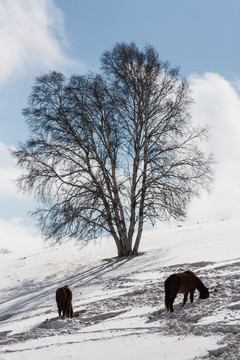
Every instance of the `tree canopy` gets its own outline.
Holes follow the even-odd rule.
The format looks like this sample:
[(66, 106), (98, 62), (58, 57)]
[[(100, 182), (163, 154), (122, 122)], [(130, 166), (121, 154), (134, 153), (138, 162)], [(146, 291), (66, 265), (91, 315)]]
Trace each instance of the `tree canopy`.
[(111, 51), (105, 51), (101, 58), (101, 72), (97, 74), (75, 75), (67, 79), (62, 73), (52, 72), (37, 78), (30, 97), (28, 106), (23, 112), (31, 134), (28, 140), (16, 149), (13, 154), (24, 171), (18, 182), (19, 189), (32, 193), (40, 202), (41, 206), (32, 213), (38, 221), (44, 236), (59, 241), (64, 238), (90, 239), (102, 235), (110, 234), (116, 243), (119, 257), (138, 253), (144, 223), (149, 222), (153, 225), (158, 220), (164, 221), (169, 218), (182, 219), (186, 216), (187, 207), (192, 197), (198, 195), (201, 188), (208, 188), (212, 178), (212, 157), (205, 155), (201, 149), (201, 141), (207, 137), (207, 128), (193, 126), (191, 119), (191, 96), (188, 83), (180, 77), (178, 68), (171, 68), (168, 62), (160, 61), (157, 53), (151, 45), (139, 50), (135, 43), (117, 43)]

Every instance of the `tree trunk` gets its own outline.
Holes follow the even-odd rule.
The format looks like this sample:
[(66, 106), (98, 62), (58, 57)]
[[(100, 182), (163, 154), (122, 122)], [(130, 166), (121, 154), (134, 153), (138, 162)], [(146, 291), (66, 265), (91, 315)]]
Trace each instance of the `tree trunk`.
[(118, 252), (118, 257), (127, 257), (132, 255), (133, 253), (132, 249), (132, 245), (130, 241), (128, 239), (124, 239), (116, 241), (116, 239), (115, 238), (115, 242), (117, 246)]
[(144, 205), (146, 190), (146, 183), (147, 175), (146, 177), (147, 171), (147, 141), (145, 140), (144, 159), (144, 164), (142, 182), (142, 187), (140, 204), (139, 211), (139, 216), (138, 229), (136, 238), (133, 250), (133, 254), (136, 255), (138, 255), (138, 250), (140, 242), (142, 235), (144, 219)]
[(142, 234), (143, 226), (143, 221), (140, 220), (139, 228), (138, 231), (134, 246), (133, 250), (132, 254), (133, 252), (133, 255), (138, 255), (138, 250)]

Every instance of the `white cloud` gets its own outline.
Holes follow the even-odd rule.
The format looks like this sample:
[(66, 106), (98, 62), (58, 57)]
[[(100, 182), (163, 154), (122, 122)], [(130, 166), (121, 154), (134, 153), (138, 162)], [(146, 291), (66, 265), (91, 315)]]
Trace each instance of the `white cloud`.
[[(20, 175), (21, 170), (17, 168), (14, 160), (11, 156), (9, 150), (10, 150), (4, 143), (0, 142), (0, 172), (1, 176), (0, 181), (0, 193), (1, 213), (6, 219), (0, 218), (0, 252), (6, 250), (11, 252), (16, 251), (20, 252), (32, 249), (39, 249), (44, 244), (38, 231), (31, 226), (25, 224), (23, 219), (27, 210), (26, 209), (26, 203), (25, 197), (22, 193), (17, 191), (16, 183), (15, 181)], [(21, 204), (18, 218), (16, 218), (10, 213), (16, 213), (15, 211), (11, 211), (10, 207), (16, 203), (19, 208), (19, 204)], [(9, 215), (5, 216), (7, 214), (11, 214)]]
[(200, 199), (194, 200), (189, 212), (189, 217), (198, 220), (216, 220), (236, 217), (240, 217), (240, 189), (239, 185), (240, 169), (240, 97), (235, 86), (218, 74), (207, 73), (202, 76), (190, 76), (190, 82), (195, 103), (193, 107), (193, 121), (203, 125), (208, 124), (211, 129), (210, 131), (211, 135), (209, 140), (205, 147), (207, 151), (214, 153), (217, 163), (215, 167), (216, 171), (216, 180), (213, 186), (213, 192), (209, 195), (204, 194)]
[(5, 199), (9, 197), (16, 197), (23, 196), (22, 194), (17, 191), (16, 183), (16, 179), (19, 177), (20, 173), (19, 169), (16, 166), (16, 164), (10, 154), (9, 150), (10, 150), (4, 143), (0, 142), (0, 170), (1, 178), (0, 185), (1, 183), (0, 190), (0, 198), (1, 200)]
[[(76, 66), (77, 62), (68, 58), (64, 51), (64, 45), (66, 45), (66, 38), (64, 32), (64, 24), (62, 12), (54, 5), (54, 0), (0, 0), (0, 60), (0, 83), (6, 82), (10, 78), (25, 74), (32, 70), (37, 71), (47, 70), (58, 67)], [(82, 65), (78, 62), (78, 69)]]
[(28, 226), (28, 227), (21, 223), (21, 220), (17, 219), (6, 220), (0, 219), (0, 251), (5, 250), (12, 252), (25, 252), (32, 249), (40, 249), (44, 244), (43, 240), (38, 232), (34, 229)]
[(240, 97), (234, 86), (229, 82), (218, 74), (207, 73), (202, 76), (191, 76), (190, 81), (195, 103), (193, 107), (193, 119), (202, 124), (208, 124), (211, 128), (211, 138), (208, 144), (208, 148), (216, 153), (217, 159), (219, 161), (227, 157), (239, 160), (240, 152), (240, 143), (239, 139), (240, 129)]
[[(5, 249), (12, 252), (15, 251), (24, 251), (31, 249), (40, 248), (43, 244), (42, 240), (38, 231), (30, 226), (24, 224), (24, 220), (20, 217), (26, 213), (26, 202), (23, 194), (17, 191), (15, 180), (20, 176), (20, 169), (16, 168), (15, 160), (11, 156), (8, 148), (4, 143), (0, 142), (0, 172), (1, 176), (0, 183), (0, 195), (1, 211), (4, 215), (4, 210), (9, 214), (9, 207), (13, 206), (17, 202), (22, 204), (18, 218), (14, 218), (13, 216), (8, 216), (4, 219), (0, 217), (0, 252)], [(11, 208), (10, 213), (11, 215)]]

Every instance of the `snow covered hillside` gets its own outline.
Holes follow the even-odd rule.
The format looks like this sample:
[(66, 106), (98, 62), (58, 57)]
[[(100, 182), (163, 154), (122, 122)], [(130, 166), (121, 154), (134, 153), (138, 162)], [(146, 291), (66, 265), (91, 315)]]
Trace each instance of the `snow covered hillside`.
[[(123, 360), (155, 360), (222, 359), (235, 360), (240, 359), (240, 221), (231, 220), (212, 224), (198, 224), (191, 226), (170, 228), (144, 233), (140, 249), (141, 255), (133, 258), (117, 259), (115, 246), (108, 238), (82, 248), (74, 243), (53, 248), (45, 248), (25, 253), (0, 251), (0, 359), (13, 360), (30, 359)], [(193, 270), (210, 290), (210, 297), (206, 300), (199, 300), (197, 290), (193, 304), (188, 303), (182, 308), (182, 294), (178, 295), (174, 303), (174, 313), (168, 314), (164, 306), (164, 292), (163, 283), (167, 276), (174, 272), (188, 270)], [(74, 319), (58, 318), (55, 296), (56, 288), (67, 283), (73, 292)]]

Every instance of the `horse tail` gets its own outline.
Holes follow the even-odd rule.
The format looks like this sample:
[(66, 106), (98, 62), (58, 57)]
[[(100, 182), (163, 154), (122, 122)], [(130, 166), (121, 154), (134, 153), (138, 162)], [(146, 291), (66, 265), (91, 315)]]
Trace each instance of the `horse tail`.
[(164, 284), (165, 290), (165, 305), (167, 309), (168, 312), (170, 310), (171, 298), (171, 291), (170, 280), (171, 279), (167, 278)]

